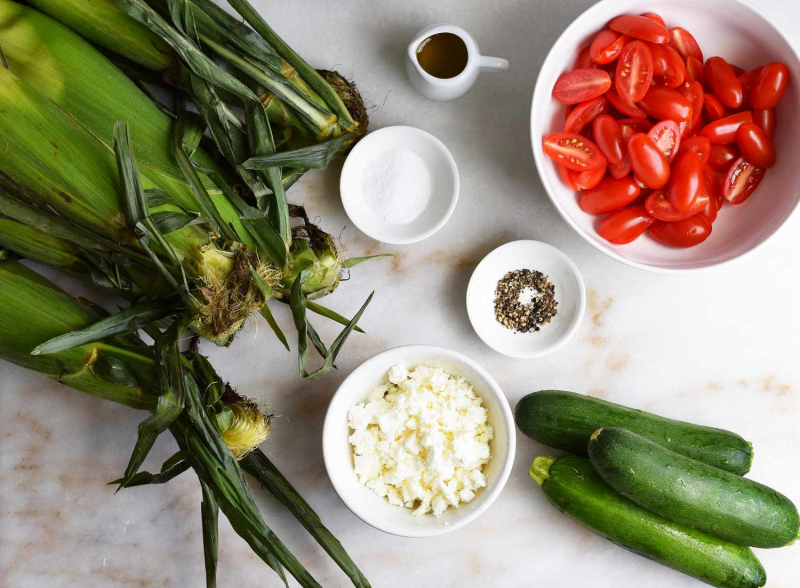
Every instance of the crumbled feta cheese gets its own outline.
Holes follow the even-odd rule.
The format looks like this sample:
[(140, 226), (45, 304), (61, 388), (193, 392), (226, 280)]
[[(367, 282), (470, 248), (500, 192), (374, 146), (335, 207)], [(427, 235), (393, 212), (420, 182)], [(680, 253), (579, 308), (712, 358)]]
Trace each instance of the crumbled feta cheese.
[(388, 383), (377, 386), (367, 397), (366, 401), (353, 406), (348, 413), (348, 425), (353, 432), (348, 439), (354, 450), (354, 470), (360, 482), (393, 504), (412, 509), (416, 516), (431, 512), (438, 517), (448, 508), (473, 500), (476, 491), (487, 484), (482, 469), (491, 459), (490, 444), (495, 432), (488, 424), (488, 412), (469, 383), (438, 368), (420, 366), (410, 372), (404, 365), (396, 365), (389, 370)]

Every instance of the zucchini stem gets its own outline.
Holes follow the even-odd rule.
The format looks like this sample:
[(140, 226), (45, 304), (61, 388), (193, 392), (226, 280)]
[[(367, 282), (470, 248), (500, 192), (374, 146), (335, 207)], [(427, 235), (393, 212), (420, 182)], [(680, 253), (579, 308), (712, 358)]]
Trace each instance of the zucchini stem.
[(556, 458), (551, 456), (536, 456), (529, 471), (529, 476), (540, 486), (542, 486), (545, 480), (549, 479), (549, 469), (556, 460)]

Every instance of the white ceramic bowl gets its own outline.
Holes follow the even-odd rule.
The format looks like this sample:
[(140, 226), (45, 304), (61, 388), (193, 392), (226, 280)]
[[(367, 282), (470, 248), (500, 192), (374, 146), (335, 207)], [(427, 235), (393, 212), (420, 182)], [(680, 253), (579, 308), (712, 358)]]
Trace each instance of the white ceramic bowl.
[[(457, 202), (459, 190), (459, 178), (456, 163), (446, 146), (437, 138), (423, 130), (406, 126), (394, 126), (380, 129), (369, 134), (359, 141), (348, 155), (343, 168), (340, 181), (340, 190), (343, 206), (349, 218), (363, 232), (375, 240), (392, 244), (408, 244), (420, 241), (436, 233), (452, 215)], [(402, 223), (395, 223), (384, 217), (363, 190), (364, 173), (374, 161), (392, 149), (407, 149), (417, 155), (427, 167), (431, 178), (431, 193), (427, 206), (412, 220), (401, 219)]]
[[(494, 502), (506, 483), (514, 461), (516, 438), (512, 413), (504, 394), (492, 377), (479, 365), (460, 353), (439, 347), (422, 345), (412, 345), (394, 348), (378, 354), (357, 367), (342, 383), (330, 403), (323, 428), (323, 454), (326, 469), (334, 488), (347, 507), (363, 521), (382, 531), (403, 537), (427, 537), (442, 534), (462, 527), (474, 520)], [(492, 459), (483, 470), (487, 478), (487, 486), (477, 492), (473, 500), (456, 508), (449, 508), (438, 518), (431, 514), (413, 516), (410, 509), (393, 505), (360, 483), (353, 469), (352, 449), (347, 439), (351, 431), (347, 423), (347, 415), (350, 408), (365, 399), (377, 385), (387, 382), (389, 369), (398, 364), (404, 364), (410, 369), (420, 365), (442, 368), (452, 374), (466, 379), (483, 400), (489, 415), (489, 422), (495, 433), (491, 446)]]
[[(638, 268), (664, 272), (684, 272), (724, 264), (751, 252), (772, 236), (787, 220), (800, 203), (800, 192), (797, 188), (798, 167), (795, 163), (795, 139), (800, 133), (800, 119), (795, 115), (800, 109), (800, 62), (797, 49), (761, 11), (741, 0), (603, 0), (587, 10), (567, 28), (552, 48), (541, 69), (534, 92), (531, 115), (531, 136), (535, 161), (545, 189), (561, 215), (585, 240), (614, 259)], [(766, 175), (756, 193), (744, 205), (723, 207), (710, 237), (699, 246), (687, 249), (670, 248), (657, 243), (646, 235), (630, 244), (617, 246), (609, 243), (597, 235), (596, 228), (602, 218), (585, 213), (579, 208), (576, 194), (562, 182), (555, 163), (542, 152), (542, 141), (546, 135), (563, 129), (564, 106), (553, 100), (551, 94), (554, 83), (561, 74), (573, 68), (578, 54), (613, 17), (622, 14), (640, 14), (651, 11), (660, 14), (669, 27), (680, 26), (687, 28), (696, 38), (706, 57), (718, 55), (747, 70), (772, 61), (782, 61), (792, 72), (788, 89), (777, 109), (779, 126), (774, 139), (779, 161)]]
[[(584, 315), (586, 299), (584, 282), (576, 265), (561, 251), (545, 243), (529, 240), (522, 240), (506, 244), (494, 250), (483, 259), (473, 272), (467, 291), (467, 305), (468, 315), (474, 329), (481, 339), (494, 350), (509, 357), (528, 359), (544, 356), (562, 347), (576, 332)], [(507, 273), (519, 269), (537, 270), (549, 277), (555, 288), (555, 297), (558, 304), (558, 315), (538, 332), (516, 333), (505, 327), (496, 320), (494, 309), (494, 296), (498, 281)]]

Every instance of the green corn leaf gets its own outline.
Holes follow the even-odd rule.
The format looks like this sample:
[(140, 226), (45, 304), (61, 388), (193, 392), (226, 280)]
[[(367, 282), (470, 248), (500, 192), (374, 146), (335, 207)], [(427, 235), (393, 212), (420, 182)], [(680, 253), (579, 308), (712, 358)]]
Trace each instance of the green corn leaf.
[(160, 232), (165, 235), (185, 227), (205, 223), (205, 219), (201, 217), (180, 212), (168, 211), (155, 212), (150, 215), (153, 221)]
[(130, 147), (130, 130), (128, 124), (118, 120), (114, 125), (113, 145), (120, 181), (123, 187), (123, 208), (125, 212), (126, 222), (129, 230), (135, 232), (137, 223), (147, 217), (147, 207), (142, 189), (134, 155)]
[(344, 260), (341, 264), (341, 268), (348, 269), (354, 267), (364, 262), (374, 259), (382, 257), (394, 257), (394, 255), (389, 253), (380, 254), (369, 256), (351, 258)]
[[(125, 486), (125, 488), (130, 488), (144, 485), (163, 484), (168, 482), (189, 469), (191, 467), (188, 461), (181, 459), (176, 463), (169, 466), (165, 463), (160, 473), (154, 474), (144, 471), (136, 473)], [(124, 479), (123, 477), (108, 483), (111, 485), (118, 485), (122, 483)], [(180, 456), (180, 452), (176, 455)]]
[[(307, 309), (315, 313), (330, 319), (340, 324), (345, 325), (349, 324), (349, 319), (311, 300), (307, 300)], [(357, 326), (353, 329), (360, 333), (365, 334), (365, 331)]]
[(5, 54), (2, 49), (2, 46), (0, 46), (0, 66), (8, 70), (10, 70), (10, 68), (9, 63)]
[[(78, 304), (94, 313), (99, 319), (104, 319), (111, 316), (111, 313), (104, 308), (90, 300), (84, 297), (77, 297), (76, 300)], [(144, 346), (146, 345), (142, 339), (134, 331), (121, 336), (117, 338), (121, 343), (133, 346)]]
[(192, 358), (192, 363), (196, 371), (196, 378), (201, 387), (204, 392), (203, 399), (206, 406), (214, 406), (222, 396), (225, 390), (225, 386), (223, 381), (206, 357), (200, 354), (194, 354)]
[(250, 269), (251, 277), (262, 295), (263, 303), (260, 309), (260, 313), (265, 319), (276, 336), (288, 351), (290, 350), (288, 342), (284, 334), (277, 323), (268, 306), (268, 302), (274, 294), (272, 290), (263, 280), (252, 267)]
[(135, 374), (124, 361), (116, 357), (101, 355), (92, 366), (91, 370), (97, 378), (107, 383), (127, 387), (138, 387), (141, 385)]
[(201, 514), (206, 578), (206, 584), (207, 588), (216, 588), (216, 573), (218, 553), (218, 522), (219, 508), (215, 499), (213, 493), (206, 483), (200, 480), (202, 492)]
[(153, 208), (165, 205), (176, 205), (175, 201), (164, 191), (159, 189), (148, 189), (144, 191), (144, 197), (148, 208)]
[(335, 156), (341, 152), (344, 144), (357, 138), (357, 134), (349, 133), (340, 137), (306, 147), (259, 156), (253, 157), (243, 162), (242, 166), (247, 169), (260, 170), (283, 166), (313, 169), (323, 169), (327, 167)]

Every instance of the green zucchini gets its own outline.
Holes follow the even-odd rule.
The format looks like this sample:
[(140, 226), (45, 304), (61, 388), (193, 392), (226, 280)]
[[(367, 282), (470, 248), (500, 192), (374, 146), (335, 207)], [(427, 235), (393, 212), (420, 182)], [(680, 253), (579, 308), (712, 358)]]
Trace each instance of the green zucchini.
[(680, 454), (739, 475), (744, 475), (749, 471), (753, 456), (752, 445), (737, 434), (724, 430), (669, 419), (602, 400), (566, 391), (546, 390), (528, 394), (519, 401), (515, 408), (515, 421), (520, 430), (529, 437), (547, 446), (586, 456), (589, 439), (592, 433), (602, 427), (621, 427), (637, 433)]
[(796, 507), (787, 497), (761, 484), (678, 454), (653, 442), (642, 436), (624, 429), (603, 427), (593, 434), (588, 445), (588, 454), (595, 469), (606, 482), (619, 493), (643, 507), (668, 519), (690, 526), (735, 543), (764, 548), (782, 547), (796, 540), (800, 529), (800, 516)]
[(558, 509), (595, 532), (628, 550), (696, 578), (718, 588), (761, 588), (766, 582), (766, 574), (761, 564), (748, 547), (727, 542), (698, 530), (668, 520), (639, 506), (620, 495), (604, 482), (587, 459), (575, 456), (556, 458), (541, 456), (535, 458), (529, 474), (542, 488), (549, 501)]

